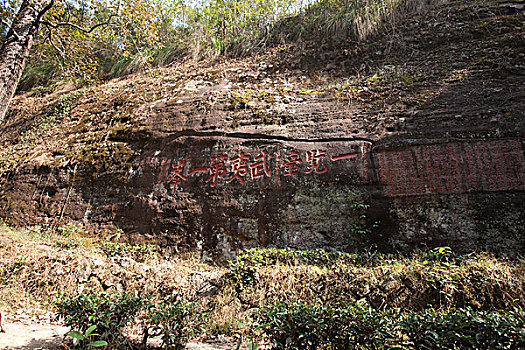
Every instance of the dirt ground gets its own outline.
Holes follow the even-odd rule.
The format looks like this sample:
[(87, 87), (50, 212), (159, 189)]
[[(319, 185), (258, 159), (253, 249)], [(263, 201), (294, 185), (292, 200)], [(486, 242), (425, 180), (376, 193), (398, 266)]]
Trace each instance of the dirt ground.
[[(64, 335), (69, 331), (69, 328), (57, 324), (45, 323), (38, 323), (17, 321), (19, 322), (10, 322), (3, 325), (6, 332), (0, 334), (0, 349), (4, 350), (23, 350), (65, 349), (64, 345), (60, 345), (64, 339)], [(223, 350), (235, 348), (235, 345), (221, 341), (210, 343), (200, 343), (192, 342), (188, 344), (186, 348), (190, 350)]]
[(0, 333), (0, 349), (8, 349), (12, 350), (19, 349), (51, 349), (56, 348), (63, 339), (69, 328), (54, 324), (41, 324), (33, 323), (12, 322), (4, 324), (5, 333)]

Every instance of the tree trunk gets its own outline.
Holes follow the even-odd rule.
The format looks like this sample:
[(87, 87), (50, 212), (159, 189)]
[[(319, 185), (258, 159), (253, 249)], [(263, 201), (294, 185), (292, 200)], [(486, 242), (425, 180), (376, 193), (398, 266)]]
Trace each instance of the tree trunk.
[(24, 0), (0, 50), (0, 122), (2, 121), (7, 110), (10, 101), (14, 94), (23, 70), (40, 23), (40, 20), (44, 13), (51, 7), (52, 3), (46, 6), (49, 0)]

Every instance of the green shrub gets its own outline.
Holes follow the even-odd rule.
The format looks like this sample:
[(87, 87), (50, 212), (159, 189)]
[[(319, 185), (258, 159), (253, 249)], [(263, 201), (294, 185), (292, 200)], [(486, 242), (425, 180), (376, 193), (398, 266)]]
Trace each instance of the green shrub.
[(34, 226), (29, 226), (25, 228), (25, 233), (30, 237), (38, 239), (47, 238), (51, 235), (52, 229), (47, 225), (32, 225)]
[(358, 253), (332, 252), (321, 249), (309, 250), (275, 249), (277, 248), (253, 248), (246, 250), (234, 260), (230, 262), (229, 268), (230, 272), (229, 277), (232, 281), (240, 286), (256, 285), (259, 277), (258, 272), (261, 267), (279, 264), (295, 266), (300, 265), (309, 265), (323, 267), (330, 267), (336, 264), (346, 264), (366, 266), (375, 266), (387, 259), (388, 255), (377, 252)]
[[(391, 263), (394, 260), (399, 260), (402, 256), (390, 254), (384, 254), (377, 251), (354, 253), (349, 253), (337, 251), (327, 251), (322, 249), (306, 250), (283, 249), (271, 248), (252, 248), (243, 251), (236, 259), (230, 262), (230, 268), (232, 272), (242, 269), (246, 269), (250, 267), (256, 267), (269, 266), (278, 264), (295, 265), (310, 265), (322, 267), (329, 267), (338, 263), (350, 264), (355, 266), (372, 267)], [(475, 259), (476, 255), (461, 255), (457, 254), (449, 247), (438, 247), (426, 252), (424, 252), (414, 255), (413, 259), (422, 262), (440, 264), (446, 267), (466, 261), (469, 259)]]
[(203, 319), (195, 304), (190, 302), (186, 302), (180, 299), (161, 302), (158, 303), (150, 302), (147, 307), (146, 317), (143, 322), (145, 340), (151, 336), (160, 336), (163, 348), (174, 349), (184, 349), (186, 344), (190, 338), (201, 332), (203, 328)]
[(394, 348), (435, 349), (522, 349), (525, 345), (525, 313), (521, 308), (510, 312), (486, 312), (463, 309), (448, 311), (438, 311), (431, 309), (420, 312), (403, 312), (399, 309), (392, 309), (384, 311), (378, 311), (362, 303), (357, 303), (345, 306), (333, 307), (316, 304), (292, 303), (278, 303), (267, 306), (259, 311), (260, 330), (271, 340), (275, 349), (390, 349)]
[(96, 325), (102, 339), (111, 344), (120, 344), (126, 341), (122, 334), (122, 330), (129, 321), (133, 320), (135, 316), (144, 305), (144, 300), (140, 297), (124, 293), (94, 293), (90, 294), (81, 294), (71, 297), (63, 295), (59, 297), (55, 304), (59, 316), (63, 317), (65, 325), (84, 334), (90, 326)]
[(332, 252), (321, 249), (309, 250), (278, 249), (274, 248), (252, 248), (246, 250), (233, 261), (229, 264), (231, 269), (243, 268), (249, 266), (253, 266), (258, 267), (278, 264), (299, 265), (330, 266), (336, 263), (341, 262), (356, 265), (365, 265), (363, 266), (376, 265), (389, 256), (378, 252), (362, 253), (348, 253), (337, 251)]
[(63, 239), (57, 239), (54, 243), (55, 246), (59, 248), (66, 249), (75, 249), (81, 247), (83, 244), (82, 240), (77, 238), (65, 238)]
[(467, 310), (453, 310), (449, 312), (440, 312), (430, 309), (420, 313), (409, 313), (400, 315), (399, 326), (405, 336), (409, 339), (410, 345), (418, 349), (523, 349), (525, 345), (525, 313), (519, 309), (507, 313), (499, 312), (488, 312)]
[(195, 304), (178, 298), (172, 298), (158, 301), (150, 295), (144, 294), (136, 296), (124, 293), (89, 293), (71, 297), (63, 295), (54, 303), (59, 315), (64, 318), (65, 324), (75, 330), (74, 335), (85, 335), (93, 326), (97, 326), (97, 331), (100, 335), (100, 340), (105, 341), (113, 348), (117, 348), (128, 343), (122, 332), (124, 327), (131, 322), (141, 326), (143, 330), (143, 345), (145, 346), (150, 337), (160, 336), (162, 341), (162, 347), (169, 349), (183, 349), (190, 338), (202, 331), (203, 318)]
[(358, 303), (346, 307), (334, 308), (317, 304), (308, 304), (297, 302), (295, 303), (280, 303), (269, 305), (261, 310), (261, 328), (266, 336), (270, 338), (275, 349), (332, 349), (381, 348), (386, 344), (394, 344), (396, 339), (390, 335), (394, 332), (392, 317), (387, 313), (378, 312), (362, 303)]
[(75, 223), (68, 223), (70, 224), (62, 225), (58, 226), (56, 230), (59, 234), (63, 236), (67, 236), (78, 235), (86, 232), (83, 226), (84, 225), (73, 224)]

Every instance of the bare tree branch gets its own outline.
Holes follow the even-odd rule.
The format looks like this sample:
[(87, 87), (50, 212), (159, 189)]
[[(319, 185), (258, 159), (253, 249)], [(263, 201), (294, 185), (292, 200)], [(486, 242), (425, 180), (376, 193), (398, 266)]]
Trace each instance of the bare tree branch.
[(3, 24), (8, 28), (10, 28), (10, 25), (7, 21), (2, 18), (1, 20), (0, 18), (1, 23)]
[[(138, 46), (137, 43), (133, 37), (133, 35), (130, 35), (130, 38), (133, 45), (136, 51), (141, 54), (141, 51)], [(125, 28), (132, 22), (128, 22), (124, 25), (123, 26), (123, 31), (125, 31), (124, 27)]]
[(48, 11), (54, 6), (55, 2), (55, 0), (51, 0), (41, 11), (40, 10), (37, 17), (37, 21), (36, 25), (38, 25), (41, 23), (41, 19), (47, 11)]
[(56, 58), (56, 60), (60, 66), (60, 68), (62, 72), (66, 70), (65, 69), (63, 61), (65, 57), (63, 50), (58, 47), (53, 40), (51, 28), (46, 27), (47, 33), (44, 37), (44, 39), (43, 43), (47, 42), (47, 40), (54, 49), (53, 53)]
[(67, 18), (66, 22), (70, 22), (72, 9), (70, 8), (72, 8), (70, 3), (68, 2), (66, 2), (67, 9), (66, 14), (67, 12)]
[(115, 15), (110, 15), (110, 16), (107, 22), (99, 23), (95, 25), (89, 29), (84, 28), (73, 23), (67, 22), (61, 22), (54, 24), (47, 21), (41, 21), (41, 23), (45, 25), (54, 29), (56, 29), (59, 27), (68, 26), (76, 29), (87, 34), (91, 33), (97, 28), (103, 26), (112, 24), (111, 23), (111, 18)]
[(48, 34), (45, 39), (45, 40), (49, 40), (49, 42), (51, 45), (56, 51), (56, 52), (60, 54), (61, 58), (63, 58), (65, 57), (64, 53), (61, 49), (56, 46), (52, 39), (51, 31), (48, 28)]

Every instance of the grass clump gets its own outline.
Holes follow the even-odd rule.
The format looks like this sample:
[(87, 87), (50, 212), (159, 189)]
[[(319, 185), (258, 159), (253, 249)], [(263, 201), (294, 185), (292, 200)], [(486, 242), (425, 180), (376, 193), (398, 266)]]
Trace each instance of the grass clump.
[(421, 13), (432, 6), (439, 3), (439, 1), (397, 0), (367, 0), (363, 1), (353, 0), (319, 0), (313, 2), (306, 10), (291, 18), (287, 18), (276, 26), (273, 38), (285, 38), (290, 41), (305, 37), (351, 38), (355, 40), (365, 40), (375, 34), (383, 27), (395, 27), (407, 16)]

